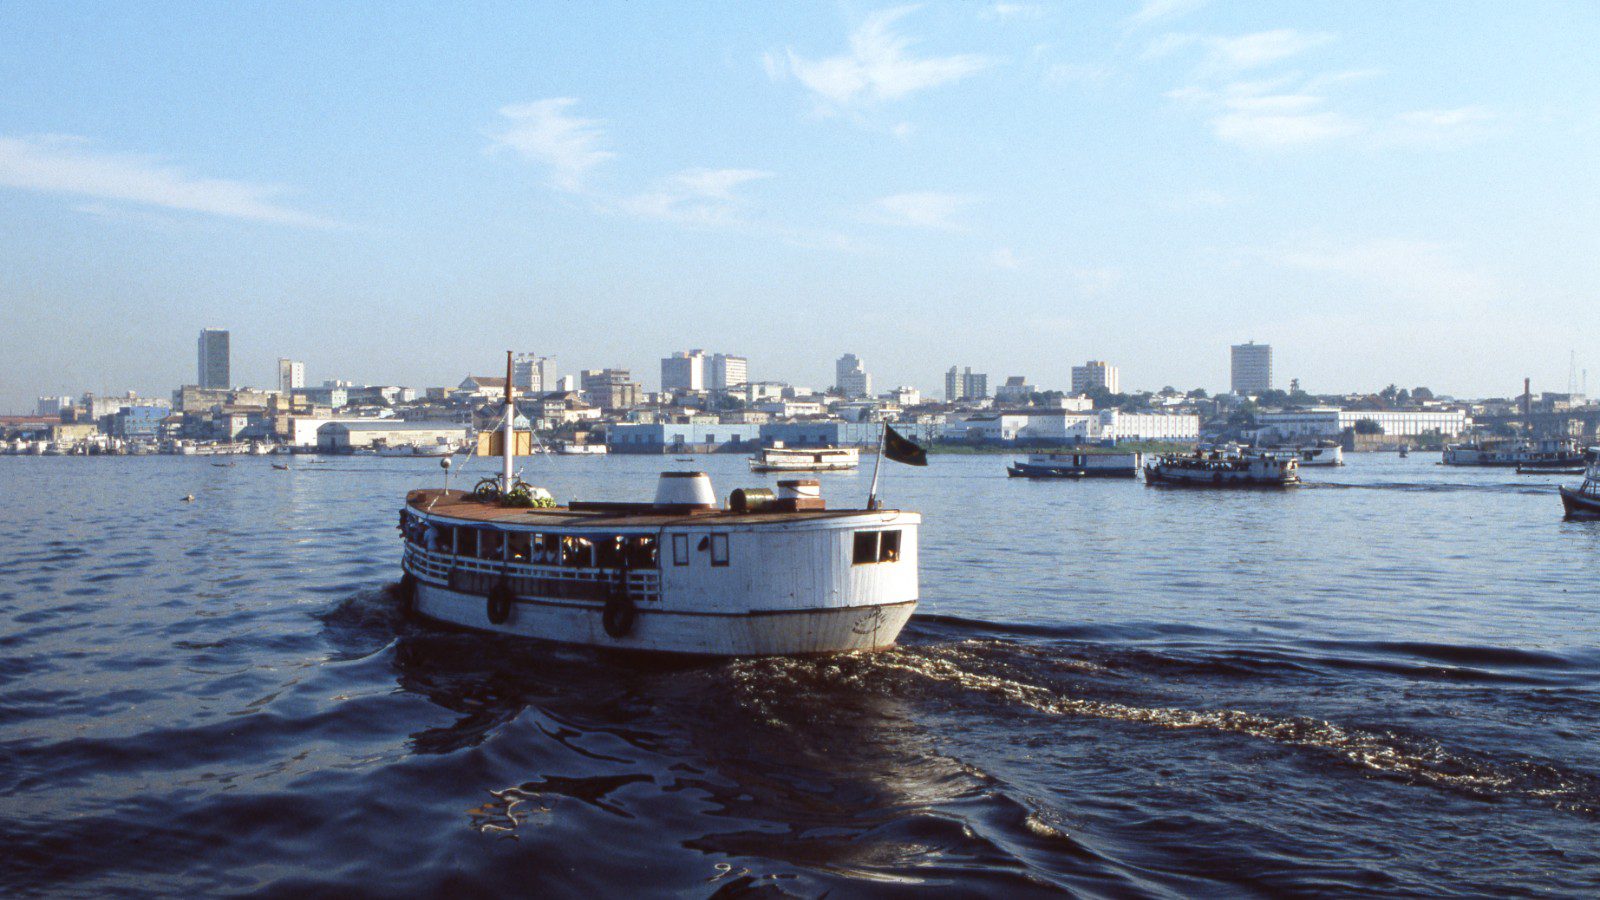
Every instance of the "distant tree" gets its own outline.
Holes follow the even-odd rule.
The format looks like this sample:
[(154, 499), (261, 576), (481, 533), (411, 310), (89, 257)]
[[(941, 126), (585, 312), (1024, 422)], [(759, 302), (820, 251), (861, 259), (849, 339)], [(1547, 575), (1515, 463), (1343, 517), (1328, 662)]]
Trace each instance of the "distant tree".
[(1288, 398), (1290, 405), (1303, 406), (1312, 405), (1316, 403), (1316, 398), (1303, 390), (1295, 389), (1290, 391)]
[(1207, 399), (1209, 396), (1207, 391), (1203, 388), (1196, 388), (1187, 392), (1186, 396), (1191, 399)]
[(1276, 389), (1270, 389), (1259, 393), (1257, 399), (1261, 405), (1279, 407), (1286, 405), (1289, 401), (1289, 396), (1286, 392)]
[(1412, 395), (1406, 389), (1400, 389), (1395, 396), (1395, 404), (1401, 406), (1408, 406), (1412, 401)]
[(1378, 396), (1385, 404), (1394, 405), (1399, 391), (1396, 385), (1392, 383), (1379, 392)]
[(1432, 401), (1436, 398), (1430, 388), (1418, 386), (1411, 391), (1411, 397), (1414, 402), (1420, 403)]
[(1384, 433), (1382, 426), (1378, 422), (1371, 420), (1363, 419), (1357, 421), (1354, 425), (1354, 429), (1357, 434), (1368, 435), (1380, 435)]
[(1169, 385), (1162, 388), (1159, 393), (1168, 396), (1180, 393), (1175, 387)]

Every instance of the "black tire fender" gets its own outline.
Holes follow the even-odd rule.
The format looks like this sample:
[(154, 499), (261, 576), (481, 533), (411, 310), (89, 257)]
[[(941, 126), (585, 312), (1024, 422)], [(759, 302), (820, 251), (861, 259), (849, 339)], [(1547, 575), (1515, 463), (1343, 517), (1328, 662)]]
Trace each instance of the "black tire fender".
[(602, 612), (602, 624), (606, 633), (613, 638), (622, 638), (631, 633), (637, 614), (637, 608), (626, 592), (617, 592), (607, 599)]
[(398, 598), (400, 602), (400, 609), (402, 613), (411, 613), (415, 608), (417, 589), (417, 580), (415, 575), (408, 571), (404, 573), (398, 587)]
[(488, 620), (491, 624), (500, 625), (506, 623), (510, 617), (514, 600), (514, 594), (510, 586), (505, 580), (501, 580), (491, 590), (487, 597), (486, 611)]

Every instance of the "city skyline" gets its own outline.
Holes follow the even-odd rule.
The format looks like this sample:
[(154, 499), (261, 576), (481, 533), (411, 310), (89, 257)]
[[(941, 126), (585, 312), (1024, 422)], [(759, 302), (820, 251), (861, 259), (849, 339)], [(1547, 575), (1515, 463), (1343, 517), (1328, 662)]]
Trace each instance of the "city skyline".
[[(671, 347), (728, 346), (750, 356), (762, 378), (826, 387), (829, 360), (848, 349), (868, 357), (875, 382), (937, 392), (944, 359), (1049, 386), (1069, 383), (1071, 360), (1111, 359), (1135, 388), (1228, 386), (1226, 353), (1170, 354), (1168, 344), (1226, 348), (1246, 335), (1277, 348), (1276, 378), (1320, 392), (1426, 384), (1460, 395), (1514, 394), (1524, 375), (1554, 391), (1566, 387), (1571, 350), (1586, 368), (1593, 334), (1577, 311), (1593, 296), (1600, 180), (1589, 160), (1600, 90), (1588, 61), (1600, 8), (1466, 4), (1446, 14), (1374, 3), (1270, 10), (1168, 2), (1068, 8), (1024, 4), (802, 8), (653, 10), (624, 4), (482, 12), (469, 22), (450, 12), (155, 6), (85, 15), (61, 6), (7, 7), (0, 23), (0, 295), (13, 313), (1, 341), (0, 409), (28, 409), (36, 396), (86, 390), (161, 392), (188, 381), (196, 329), (223, 321), (233, 333), (234, 381), (271, 385), (278, 357), (305, 361), (312, 378), (428, 384), (486, 368), (506, 346), (530, 345), (569, 364), (652, 372)], [(327, 68), (347, 77), (306, 85), (303, 73)], [(137, 320), (137, 342), (102, 325)], [(166, 62), (190, 58), (207, 79)], [(356, 42), (384, 48), (352, 59)]]

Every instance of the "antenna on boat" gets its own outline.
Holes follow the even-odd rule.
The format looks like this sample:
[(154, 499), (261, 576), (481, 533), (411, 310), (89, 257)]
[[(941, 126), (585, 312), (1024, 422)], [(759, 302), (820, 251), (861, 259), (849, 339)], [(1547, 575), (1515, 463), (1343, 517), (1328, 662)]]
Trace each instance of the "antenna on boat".
[(506, 350), (505, 415), (503, 425), (503, 440), (501, 494), (508, 494), (514, 482), (513, 461), (515, 435), (514, 424), (515, 408), (513, 400), (513, 350)]
[(872, 510), (878, 508), (877, 492), (879, 481), (879, 474), (883, 457), (887, 431), (887, 419), (882, 422), (879, 442), (867, 504), (867, 509)]

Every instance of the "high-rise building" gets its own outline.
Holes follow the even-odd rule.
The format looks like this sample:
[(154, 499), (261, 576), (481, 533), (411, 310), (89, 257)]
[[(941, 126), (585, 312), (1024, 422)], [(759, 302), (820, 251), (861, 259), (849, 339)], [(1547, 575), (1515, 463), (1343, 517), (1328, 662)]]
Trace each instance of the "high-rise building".
[(278, 390), (286, 394), (304, 387), (304, 362), (282, 358), (278, 358)]
[(710, 357), (707, 378), (709, 389), (715, 391), (727, 391), (748, 383), (748, 362), (745, 357), (718, 353)]
[(1103, 361), (1089, 360), (1084, 366), (1073, 366), (1071, 370), (1071, 386), (1073, 394), (1085, 394), (1095, 388), (1103, 388), (1111, 394), (1120, 393), (1120, 375), (1117, 367)]
[(959, 371), (954, 365), (947, 372), (945, 378), (946, 402), (956, 402), (962, 400), (979, 400), (988, 397), (987, 375), (982, 373), (973, 373), (971, 366)]
[(835, 386), (846, 399), (870, 397), (872, 392), (870, 373), (866, 372), (862, 363), (854, 353), (846, 353), (837, 360)]
[(198, 344), (198, 386), (203, 389), (226, 389), (230, 387), (230, 335), (227, 330), (217, 329), (205, 329), (200, 332)]
[(588, 402), (605, 410), (626, 409), (639, 404), (642, 393), (638, 384), (632, 381), (630, 372), (625, 369), (604, 369), (600, 370), (583, 370), (581, 374), (581, 390)]
[(1272, 351), (1270, 345), (1251, 343), (1232, 346), (1231, 365), (1231, 391), (1237, 395), (1254, 395), (1272, 389)]
[(663, 392), (680, 391), (701, 391), (706, 389), (706, 365), (707, 359), (704, 351), (698, 349), (687, 352), (677, 351), (670, 356), (661, 360), (661, 383)]
[(553, 392), (558, 389), (558, 379), (554, 357), (539, 356), (531, 353), (524, 353), (515, 355), (513, 362), (513, 387), (526, 394)]

